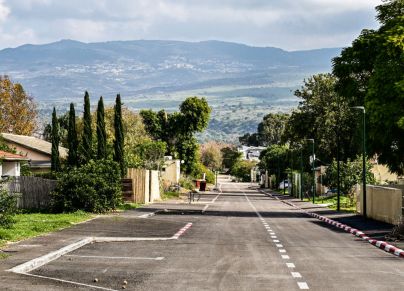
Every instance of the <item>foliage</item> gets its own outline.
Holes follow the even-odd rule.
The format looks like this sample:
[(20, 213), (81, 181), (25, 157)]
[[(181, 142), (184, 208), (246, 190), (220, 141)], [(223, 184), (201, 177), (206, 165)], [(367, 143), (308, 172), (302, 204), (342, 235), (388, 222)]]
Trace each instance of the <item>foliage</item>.
[(86, 90), (84, 98), (84, 103), (83, 126), (83, 132), (81, 146), (81, 164), (85, 164), (90, 161), (93, 157), (93, 149), (92, 122), (92, 118), (90, 108), (90, 100), (88, 92)]
[(182, 177), (179, 182), (179, 183), (181, 187), (186, 189), (191, 190), (195, 188), (195, 184), (194, 183), (190, 177)]
[(120, 168), (118, 163), (108, 160), (90, 160), (88, 163), (78, 168), (74, 168), (66, 172), (59, 175), (56, 189), (52, 194), (52, 209), (57, 212), (61, 212), (65, 211), (70, 212), (80, 210), (99, 213), (115, 209), (122, 201)]
[(0, 76), (0, 132), (11, 132), (15, 134), (26, 135), (31, 135), (35, 130), (37, 126), (36, 121), (36, 106), (32, 97), (25, 92), (21, 84), (15, 83), (7, 76)]
[(270, 174), (275, 174), (277, 178), (276, 182), (278, 185), (287, 168), (289, 167), (287, 151), (288, 151), (288, 147), (284, 145), (279, 145), (275, 144), (268, 147), (268, 148), (261, 152), (260, 158), (260, 162), (258, 165), (261, 169), (268, 170)]
[(254, 134), (247, 133), (242, 136), (239, 137), (239, 141), (242, 145), (249, 146), (259, 146), (260, 144), (259, 137), (258, 133), (252, 133)]
[(42, 234), (68, 227), (72, 226), (74, 224), (87, 220), (93, 216), (91, 214), (80, 211), (72, 213), (51, 214), (47, 213), (20, 213), (15, 215), (15, 224), (9, 229), (0, 229), (0, 247), (10, 241), (17, 241)]
[(364, 105), (366, 109), (368, 129), (368, 152), (372, 155), (376, 153), (379, 157), (379, 161), (388, 165), (390, 170), (399, 174), (404, 174), (404, 121), (404, 28), (404, 0), (388, 0), (383, 4), (376, 7), (378, 13), (377, 17), (382, 26), (377, 30), (363, 30), (357, 39), (353, 41), (352, 46), (344, 49), (339, 57), (333, 59), (333, 72), (339, 78), (336, 86), (337, 90), (351, 106)]
[(11, 227), (15, 221), (14, 216), (17, 210), (17, 198), (2, 187), (3, 185), (0, 184), (0, 227), (7, 228)]
[(314, 139), (316, 150), (316, 156), (325, 163), (331, 162), (332, 158), (336, 156), (338, 144), (337, 138), (339, 135), (340, 143), (340, 151), (342, 159), (352, 158), (360, 151), (360, 147), (355, 145), (360, 144), (356, 137), (357, 126), (358, 122), (353, 122), (355, 113), (349, 106), (335, 91), (336, 78), (330, 74), (321, 74), (313, 76), (304, 82), (304, 86), (299, 90), (295, 90), (295, 95), (301, 99), (297, 110), (293, 112), (287, 124), (284, 136), (284, 140), (293, 146), (300, 143), (306, 139)]
[(122, 106), (120, 94), (118, 94), (116, 98), (116, 101), (114, 109), (114, 127), (115, 131), (114, 150), (114, 160), (119, 164), (120, 168), (121, 175), (123, 178), (126, 174), (126, 165), (124, 153), (124, 134), (122, 116)]
[(242, 154), (242, 153), (238, 151), (236, 147), (230, 146), (228, 146), (221, 149), (222, 157), (222, 167), (227, 169), (231, 169), (235, 163), (239, 162), (241, 160)]
[(68, 122), (68, 154), (67, 163), (68, 165), (73, 167), (78, 165), (78, 146), (79, 146), (77, 133), (76, 126), (76, 121), (74, 104), (72, 103), (71, 102), (70, 107)]
[(55, 172), (59, 172), (61, 168), (61, 165), (59, 151), (59, 137), (60, 139), (59, 132), (59, 125), (56, 113), (56, 109), (54, 107), (52, 115), (52, 134), (51, 141), (52, 139), (51, 154), (51, 171)]
[(166, 151), (166, 143), (159, 141), (153, 141), (149, 140), (144, 142), (136, 147), (136, 152), (139, 158), (140, 164), (136, 166), (151, 170), (160, 170), (164, 163), (164, 155)]
[(163, 110), (156, 112), (149, 110), (142, 110), (140, 113), (144, 122), (146, 130), (154, 140), (166, 142), (167, 148), (166, 154), (185, 161), (182, 169), (187, 173), (191, 173), (197, 165), (198, 157), (198, 145), (194, 136), (196, 132), (201, 132), (207, 127), (211, 110), (205, 98), (189, 97), (180, 105), (180, 112), (168, 113)]
[[(57, 118), (59, 125), (59, 135), (60, 145), (69, 147), (68, 146), (69, 136), (68, 138), (69, 120), (70, 122), (69, 116), (69, 112), (66, 112), (66, 113), (57, 117)], [(43, 132), (43, 137), (45, 141), (51, 142), (52, 136), (52, 123), (49, 123), (45, 125)]]
[(203, 165), (212, 170), (218, 170), (222, 168), (223, 160), (222, 152), (221, 149), (223, 148), (223, 144), (220, 144), (216, 142), (208, 142), (210, 143), (203, 144), (201, 147), (201, 161)]
[[(351, 194), (353, 187), (358, 183), (362, 183), (362, 159), (359, 155), (356, 159), (352, 161), (349, 159), (345, 162), (340, 162), (340, 180), (341, 192), (347, 194)], [(337, 161), (333, 160), (331, 164), (327, 169), (325, 176), (323, 178), (323, 184), (328, 187), (332, 189), (337, 189)], [(372, 172), (371, 171), (372, 165), (368, 160), (366, 163), (366, 184), (375, 184), (376, 180)]]
[(262, 122), (259, 124), (257, 129), (259, 145), (262, 146), (267, 146), (275, 144), (282, 144), (282, 138), (284, 134), (287, 122), (289, 118), (289, 114), (281, 113), (270, 113), (265, 115)]
[(235, 176), (236, 177), (243, 182), (250, 182), (251, 180), (251, 171), (256, 165), (256, 163), (251, 161), (243, 160), (241, 160), (236, 163), (233, 166), (231, 170), (231, 175)]
[(180, 192), (170, 191), (165, 191), (162, 195), (162, 200), (174, 199), (178, 199), (180, 194)]
[(214, 172), (209, 169), (201, 163), (198, 162), (193, 169), (193, 170), (190, 175), (196, 179), (201, 179), (203, 178), (203, 174), (205, 174), (205, 179), (207, 183), (211, 183), (211, 184), (215, 183), (215, 176)]
[(105, 125), (105, 116), (103, 99), (101, 96), (98, 103), (97, 112), (97, 120), (96, 130), (97, 138), (97, 158), (99, 159), (103, 159), (107, 158), (107, 139)]

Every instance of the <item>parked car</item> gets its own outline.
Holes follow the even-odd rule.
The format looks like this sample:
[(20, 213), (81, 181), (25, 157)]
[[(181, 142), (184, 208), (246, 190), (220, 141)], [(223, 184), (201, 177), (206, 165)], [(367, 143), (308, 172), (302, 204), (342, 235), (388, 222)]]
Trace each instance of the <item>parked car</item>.
[(282, 190), (286, 188), (288, 188), (289, 181), (287, 180), (282, 181), (279, 185), (279, 189), (283, 189)]
[(332, 196), (336, 194), (337, 194), (337, 189), (328, 189), (326, 193), (323, 195), (325, 196), (329, 197), (327, 196)]

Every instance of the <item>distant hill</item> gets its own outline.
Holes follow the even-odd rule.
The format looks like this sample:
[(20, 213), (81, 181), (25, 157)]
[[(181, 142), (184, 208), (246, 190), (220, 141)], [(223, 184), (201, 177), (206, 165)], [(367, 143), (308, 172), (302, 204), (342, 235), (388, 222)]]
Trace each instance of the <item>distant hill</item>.
[[(39, 45), (25, 45), (15, 48), (8, 48), (0, 51), (0, 74), (8, 74), (15, 80), (21, 82), (26, 90), (40, 102), (40, 108), (46, 112), (49, 107), (56, 104), (62, 105), (73, 100), (80, 102), (84, 91), (88, 90), (94, 99), (102, 95), (110, 102), (119, 91), (128, 106), (138, 108), (163, 108), (174, 109), (189, 94), (206, 96), (213, 107), (220, 111), (214, 113), (216, 131), (220, 131), (220, 115), (227, 110), (221, 105), (254, 107), (278, 110), (297, 105), (292, 92), (300, 85), (303, 79), (315, 73), (330, 71), (332, 58), (340, 54), (341, 48), (332, 48), (289, 52), (278, 48), (268, 47), (254, 47), (241, 44), (217, 41), (189, 42), (153, 40), (117, 41), (94, 43), (86, 43), (70, 40), (62, 40), (54, 43)], [(228, 134), (228, 128), (223, 131), (225, 140)], [(248, 126), (253, 127), (251, 123), (248, 118)]]

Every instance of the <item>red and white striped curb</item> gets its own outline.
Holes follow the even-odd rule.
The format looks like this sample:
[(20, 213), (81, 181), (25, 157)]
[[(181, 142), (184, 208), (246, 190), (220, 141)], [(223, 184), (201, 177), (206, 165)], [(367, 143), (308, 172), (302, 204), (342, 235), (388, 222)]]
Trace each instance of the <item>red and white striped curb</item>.
[(192, 225), (192, 223), (187, 223), (184, 227), (179, 230), (172, 238), (175, 239), (177, 239), (189, 229)]
[[(357, 229), (351, 227), (345, 224), (343, 224), (328, 218), (306, 210), (302, 209), (296, 205), (292, 203), (282, 200), (275, 196), (276, 199), (282, 202), (298, 209), (313, 217), (323, 221), (331, 225), (341, 229), (358, 237), (365, 241), (367, 241), (371, 244), (385, 251), (401, 258), (404, 258), (404, 250), (396, 247), (384, 241), (376, 240), (369, 237), (363, 232)], [(268, 193), (270, 195), (274, 197), (273, 195)]]

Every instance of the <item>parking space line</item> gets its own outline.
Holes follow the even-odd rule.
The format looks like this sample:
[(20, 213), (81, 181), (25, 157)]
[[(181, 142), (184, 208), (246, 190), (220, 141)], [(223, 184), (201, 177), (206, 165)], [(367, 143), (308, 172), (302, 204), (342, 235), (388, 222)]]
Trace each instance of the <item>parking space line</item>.
[(121, 257), (103, 256), (99, 256), (81, 255), (65, 255), (66, 257), (70, 257), (87, 258), (92, 258), (111, 259), (117, 259), (136, 260), (157, 260), (157, 261), (165, 259), (165, 257)]

